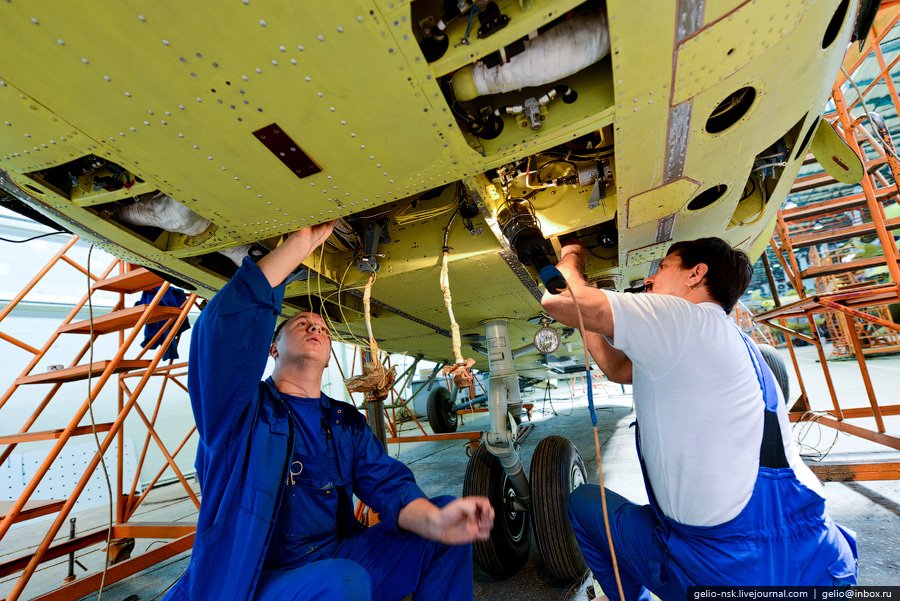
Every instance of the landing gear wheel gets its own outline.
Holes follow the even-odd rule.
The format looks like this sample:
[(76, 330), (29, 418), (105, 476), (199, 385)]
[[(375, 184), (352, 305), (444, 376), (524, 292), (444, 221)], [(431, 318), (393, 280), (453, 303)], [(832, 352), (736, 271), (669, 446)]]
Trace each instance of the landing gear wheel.
[(790, 389), (787, 371), (785, 363), (775, 348), (770, 345), (764, 344), (760, 344), (758, 347), (765, 361), (773, 373), (776, 381), (781, 389), (785, 403), (788, 403)]
[(506, 578), (517, 572), (527, 560), (531, 535), (531, 524), (526, 512), (516, 511), (510, 504), (517, 497), (498, 459), (489, 453), (484, 444), (480, 444), (468, 463), (464, 481), (463, 496), (487, 496), (495, 512), (495, 521), (488, 540), (473, 542), (474, 559), (485, 572), (496, 578)]
[(454, 410), (450, 392), (444, 386), (436, 386), (429, 394), (427, 400), (427, 417), (434, 433), (448, 433), (457, 431), (458, 422), (458, 418)]
[(572, 442), (562, 436), (547, 436), (538, 444), (532, 457), (530, 475), (532, 507), (531, 515), (536, 543), (541, 556), (549, 571), (555, 578), (569, 582), (583, 578), (587, 570), (573, 531), (567, 519), (567, 503), (569, 495), (574, 489), (586, 481), (586, 471), (580, 455)]

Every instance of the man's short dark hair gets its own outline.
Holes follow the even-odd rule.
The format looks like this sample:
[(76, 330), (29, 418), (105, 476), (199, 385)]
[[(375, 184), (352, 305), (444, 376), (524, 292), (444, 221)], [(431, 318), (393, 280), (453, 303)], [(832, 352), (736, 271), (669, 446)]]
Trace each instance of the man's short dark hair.
[(280, 322), (276, 327), (273, 334), (272, 341), (273, 344), (277, 342), (284, 327), (287, 322), (290, 321), (290, 318), (286, 318)]
[(667, 255), (678, 255), (684, 268), (690, 269), (701, 263), (706, 264), (708, 268), (705, 284), (711, 296), (725, 309), (726, 313), (730, 313), (740, 297), (748, 287), (752, 276), (752, 266), (747, 255), (743, 251), (734, 249), (721, 238), (709, 237), (694, 240), (677, 242), (669, 248)]

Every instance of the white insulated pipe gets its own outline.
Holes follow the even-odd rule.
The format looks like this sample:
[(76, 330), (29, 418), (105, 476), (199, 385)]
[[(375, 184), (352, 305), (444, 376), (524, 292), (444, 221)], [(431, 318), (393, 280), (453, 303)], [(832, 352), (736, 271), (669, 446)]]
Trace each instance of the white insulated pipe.
[(180, 233), (189, 236), (195, 236), (205, 231), (211, 224), (208, 220), (204, 219), (184, 205), (166, 194), (160, 192), (152, 195), (139, 197), (139, 201), (118, 210), (117, 217), (128, 223), (135, 225), (154, 226), (170, 232)]
[(600, 11), (570, 19), (531, 40), (525, 42), (526, 50), (512, 57), (507, 63), (490, 68), (478, 63), (462, 68), (453, 75), (452, 84), (457, 100), (466, 101), (484, 95), (503, 93), (527, 87), (543, 86), (574, 74), (595, 63), (608, 54), (610, 50), (609, 34), (605, 12)]

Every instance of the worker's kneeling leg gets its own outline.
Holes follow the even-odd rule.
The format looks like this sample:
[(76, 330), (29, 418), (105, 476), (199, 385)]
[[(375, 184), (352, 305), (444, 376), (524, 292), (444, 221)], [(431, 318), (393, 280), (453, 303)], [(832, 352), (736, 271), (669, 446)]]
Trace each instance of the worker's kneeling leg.
[(261, 575), (255, 598), (256, 601), (298, 601), (312, 599), (327, 599), (337, 601), (363, 601), (372, 599), (372, 589), (370, 576), (362, 566), (353, 561), (342, 559), (330, 559), (310, 563), (298, 568), (282, 569), (266, 571)]
[[(473, 599), (472, 560), (471, 545), (448, 545), (426, 539), (406, 531), (395, 532), (384, 524), (379, 524), (342, 542), (336, 555), (356, 561), (368, 571), (372, 582), (373, 598), (401, 598), (413, 592), (417, 601)], [(445, 496), (431, 499), (434, 504), (440, 507), (452, 501), (453, 497)]]
[[(670, 592), (664, 576), (665, 556), (664, 549), (653, 534), (658, 523), (651, 507), (634, 504), (618, 494), (607, 489), (606, 496), (611, 534), (624, 594), (627, 600), (638, 599), (650, 601), (649, 589), (663, 597)], [(613, 601), (617, 601), (619, 597), (602, 511), (600, 486), (584, 484), (571, 493), (568, 504), (569, 519), (585, 560), (606, 595)]]

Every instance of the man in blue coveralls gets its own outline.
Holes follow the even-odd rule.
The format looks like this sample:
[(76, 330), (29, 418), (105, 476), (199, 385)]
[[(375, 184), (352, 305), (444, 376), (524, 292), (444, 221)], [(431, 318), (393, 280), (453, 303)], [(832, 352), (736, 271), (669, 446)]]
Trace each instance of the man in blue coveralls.
[[(801, 460), (791, 438), (790, 424), (780, 390), (756, 346), (728, 316), (750, 281), (752, 270), (747, 256), (716, 237), (673, 244), (655, 274), (645, 279), (647, 294), (622, 294), (589, 287), (583, 276), (586, 249), (576, 241), (563, 246), (558, 266), (570, 284), (567, 293), (544, 296), (543, 307), (564, 325), (579, 326), (573, 293), (583, 313), (585, 341), (597, 365), (614, 382), (633, 383), (638, 451), (650, 505), (640, 506), (607, 489), (606, 494), (611, 533), (625, 598), (649, 600), (651, 591), (663, 599), (685, 599), (688, 585), (847, 585), (856, 583), (857, 557), (854, 537), (827, 516), (822, 486)], [(587, 563), (609, 599), (619, 599), (601, 508), (599, 486), (582, 485), (569, 496), (569, 517)]]
[[(354, 406), (333, 400), (320, 392), (322, 376), (330, 355), (330, 336), (320, 315), (299, 312), (272, 335), (281, 308), (285, 278), (332, 233), (332, 222), (298, 230), (257, 264), (247, 258), (229, 283), (209, 302), (196, 324), (190, 351), (189, 391), (200, 440), (196, 464), (203, 495), (193, 553), (187, 571), (168, 594), (167, 599), (215, 600), (400, 599), (412, 592), (416, 600), (460, 600), (473, 598), (471, 541), (487, 539), (493, 523), (493, 510), (485, 497), (427, 499), (407, 467), (387, 455)], [(380, 524), (364, 529), (354, 517), (352, 502), (354, 494), (379, 513)], [(276, 362), (272, 377), (260, 382), (267, 360), (266, 349)]]

